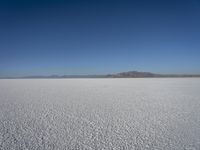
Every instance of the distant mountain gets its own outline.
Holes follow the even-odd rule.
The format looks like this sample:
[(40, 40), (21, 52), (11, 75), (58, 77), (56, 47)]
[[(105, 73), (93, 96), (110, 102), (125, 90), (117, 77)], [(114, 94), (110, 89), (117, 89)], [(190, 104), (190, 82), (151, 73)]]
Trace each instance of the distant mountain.
[(15, 77), (1, 77), (1, 79), (16, 79), (14, 78), (23, 79), (40, 78), (56, 78), (54, 79), (61, 78), (163, 78), (170, 77), (174, 78), (183, 77), (200, 77), (200, 74), (159, 74), (148, 72), (130, 71), (126, 72), (123, 72), (114, 74), (96, 75), (59, 75), (41, 76), (33, 76)]
[(129, 71), (127, 72), (123, 72), (115, 74), (110, 75), (110, 77), (119, 78), (137, 78), (140, 77), (138, 78), (143, 77), (160, 77), (163, 75), (147, 72), (143, 72), (133, 71)]
[(129, 71), (127, 72), (123, 72), (115, 74), (109, 75), (107, 76), (114, 78), (154, 78), (169, 77), (200, 77), (200, 74), (159, 74), (148, 72), (143, 72), (133, 71)]

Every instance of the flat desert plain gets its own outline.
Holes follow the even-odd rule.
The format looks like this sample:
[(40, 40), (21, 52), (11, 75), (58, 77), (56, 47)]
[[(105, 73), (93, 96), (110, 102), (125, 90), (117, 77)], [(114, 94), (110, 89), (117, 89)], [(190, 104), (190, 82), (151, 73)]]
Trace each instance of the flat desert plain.
[(0, 79), (0, 150), (66, 150), (78, 149), (89, 150), (170, 150), (200, 150), (200, 78), (134, 78), (130, 79)]

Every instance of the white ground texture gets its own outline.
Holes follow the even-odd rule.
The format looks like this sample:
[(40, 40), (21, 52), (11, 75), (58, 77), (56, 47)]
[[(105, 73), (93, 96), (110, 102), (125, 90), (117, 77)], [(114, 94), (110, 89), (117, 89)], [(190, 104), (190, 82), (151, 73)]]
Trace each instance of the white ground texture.
[(153, 78), (143, 79), (138, 79), (20, 79), (0, 80), (0, 150), (91, 150), (185, 150), (200, 150), (200, 79), (196, 78)]

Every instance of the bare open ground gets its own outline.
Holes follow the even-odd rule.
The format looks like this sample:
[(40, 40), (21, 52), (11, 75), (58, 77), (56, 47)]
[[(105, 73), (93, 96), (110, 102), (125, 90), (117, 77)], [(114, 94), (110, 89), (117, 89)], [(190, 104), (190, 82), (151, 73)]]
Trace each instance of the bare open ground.
[(49, 149), (61, 150), (66, 149), (103, 149), (107, 150), (116, 149), (135, 149), (139, 150), (152, 149), (176, 150), (187, 149), (200, 150), (200, 79), (196, 78), (162, 78), (144, 79), (139, 79), (22, 79), (0, 80), (0, 149), (4, 150), (7, 149), (11, 150), (32, 149), (42, 150)]

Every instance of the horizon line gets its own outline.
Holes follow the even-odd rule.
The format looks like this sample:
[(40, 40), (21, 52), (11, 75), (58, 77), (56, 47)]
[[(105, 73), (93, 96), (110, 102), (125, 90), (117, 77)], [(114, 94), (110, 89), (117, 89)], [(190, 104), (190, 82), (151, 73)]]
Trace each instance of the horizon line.
[[(160, 77), (200, 77), (200, 73), (158, 73), (143, 71), (137, 71), (133, 70), (135, 71), (128, 71), (115, 73), (99, 74), (64, 74), (60, 75), (56, 74), (46, 75), (34, 75), (16, 76), (0, 76), (0, 79), (16, 79), (39, 78), (110, 78), (117, 78), (117, 76), (115, 75), (124, 74), (132, 73), (136, 73), (140, 74), (138, 77), (134, 76), (128, 76), (128, 77), (132, 78), (136, 78), (143, 77), (141, 78), (151, 77), (155, 77), (153, 78)], [(142, 74), (150, 74), (155, 76), (140, 76)], [(127, 76), (122, 76), (120, 77), (118, 75), (118, 78), (124, 78), (122, 77), (127, 78)]]

